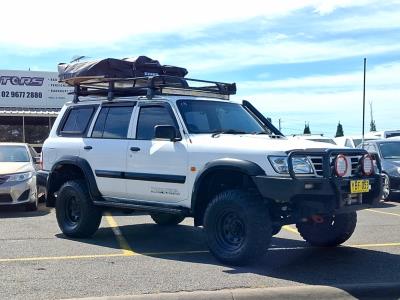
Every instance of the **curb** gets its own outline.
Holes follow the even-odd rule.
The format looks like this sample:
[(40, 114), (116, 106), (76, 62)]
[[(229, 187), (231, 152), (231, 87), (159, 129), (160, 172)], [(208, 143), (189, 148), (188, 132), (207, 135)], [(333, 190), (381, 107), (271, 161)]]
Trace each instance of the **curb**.
[(283, 299), (295, 300), (302, 299), (306, 300), (319, 299), (400, 299), (400, 282), (394, 283), (360, 284), (355, 284), (331, 286), (313, 285), (286, 287), (264, 288), (248, 288), (208, 291), (179, 292), (173, 293), (144, 294), (140, 295), (113, 296), (82, 298), (74, 298), (69, 300), (79, 299), (92, 300), (186, 300), (236, 300)]

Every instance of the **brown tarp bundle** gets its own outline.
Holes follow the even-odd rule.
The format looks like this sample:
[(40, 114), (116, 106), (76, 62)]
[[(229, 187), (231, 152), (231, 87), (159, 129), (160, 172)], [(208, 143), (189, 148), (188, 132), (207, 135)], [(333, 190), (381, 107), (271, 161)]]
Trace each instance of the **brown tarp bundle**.
[(116, 59), (110, 58), (87, 62), (81, 62), (70, 64), (62, 63), (58, 65), (59, 80), (72, 85), (91, 79), (99, 79), (103, 78), (107, 79), (114, 78), (131, 78), (148, 76), (165, 75), (183, 77), (187, 75), (188, 71), (184, 68), (166, 65), (162, 65), (157, 61), (145, 56), (140, 56), (135, 59), (130, 58), (122, 59)]

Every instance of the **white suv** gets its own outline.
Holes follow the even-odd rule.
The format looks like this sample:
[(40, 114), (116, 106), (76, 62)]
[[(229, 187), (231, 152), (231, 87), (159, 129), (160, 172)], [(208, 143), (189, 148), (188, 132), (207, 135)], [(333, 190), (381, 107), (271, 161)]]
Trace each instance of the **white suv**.
[(205, 83), (203, 87), (192, 87), (189, 79), (156, 76), (126, 80), (119, 86), (117, 80), (99, 80), (98, 85), (79, 83), (75, 90), (75, 99), (63, 107), (43, 147), (43, 170), (40, 174), (46, 187), (46, 202), (48, 207), (55, 207), (58, 223), (63, 233), (70, 237), (90, 237), (99, 227), (103, 208), (116, 208), (148, 212), (156, 223), (162, 225), (176, 225), (186, 217), (193, 217), (195, 226), (204, 226), (210, 251), (222, 262), (230, 264), (245, 264), (264, 254), (273, 236), (286, 224), (295, 224), (303, 238), (313, 246), (338, 246), (352, 235), (356, 225), (356, 210), (373, 206), (379, 201), (381, 192), (381, 175), (374, 173), (374, 164), (379, 165), (379, 160), (373, 160), (364, 149), (326, 148), (327, 144), (285, 138), (270, 122), (246, 100), (241, 104), (230, 102), (227, 98), (236, 91), (236, 85), (195, 80), (196, 84)]

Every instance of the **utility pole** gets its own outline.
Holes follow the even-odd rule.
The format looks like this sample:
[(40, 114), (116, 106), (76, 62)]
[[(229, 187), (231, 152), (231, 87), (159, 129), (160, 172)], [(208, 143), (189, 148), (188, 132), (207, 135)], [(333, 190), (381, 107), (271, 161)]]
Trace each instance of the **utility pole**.
[(362, 144), (364, 143), (365, 127), (365, 95), (366, 77), (366, 58), (364, 58), (364, 73), (363, 90), (363, 115), (362, 132)]
[(279, 131), (281, 131), (281, 119), (279, 117), (279, 125), (278, 128), (279, 126)]

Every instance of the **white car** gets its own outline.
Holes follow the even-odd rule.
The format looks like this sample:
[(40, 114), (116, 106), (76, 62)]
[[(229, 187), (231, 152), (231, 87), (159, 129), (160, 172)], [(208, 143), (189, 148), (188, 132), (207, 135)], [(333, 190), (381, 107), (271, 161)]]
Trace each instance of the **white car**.
[(31, 211), (37, 210), (38, 206), (38, 201), (36, 177), (37, 154), (31, 147), (26, 144), (20, 143), (0, 143), (0, 206), (12, 206), (16, 205), (21, 206), (25, 206), (26, 210)]
[(293, 135), (290, 137), (288, 138), (307, 140), (317, 142), (326, 143), (334, 145), (336, 145), (336, 143), (333, 138), (326, 137), (321, 134), (304, 134), (302, 135)]
[[(149, 76), (119, 80), (91, 78), (86, 85), (87, 76), (75, 81), (75, 99), (63, 107), (42, 149), (43, 169), (40, 176), (47, 179), (46, 205), (56, 208), (57, 221), (62, 232), (69, 237), (90, 237), (98, 230), (102, 216), (102, 210), (109, 208), (137, 210), (149, 213), (156, 223), (162, 225), (177, 225), (186, 217), (193, 217), (195, 226), (204, 226), (209, 250), (222, 262), (230, 264), (244, 264), (255, 260), (266, 253), (272, 237), (284, 224), (296, 224), (301, 236), (313, 246), (337, 246), (351, 237), (356, 225), (356, 210), (377, 205), (381, 195), (382, 181), (380, 174), (375, 174), (372, 159), (364, 149), (344, 149), (333, 145), (329, 149), (326, 143), (287, 139), (252, 105), (244, 100), (242, 104), (230, 102), (227, 97), (237, 91), (234, 84), (187, 79), (175, 76)], [(71, 67), (75, 75), (79, 70), (79, 65)]]
[[(362, 136), (360, 135), (358, 136), (346, 136), (334, 138), (334, 140), (338, 146), (352, 148), (357, 148), (362, 142)], [(364, 140), (365, 141), (376, 140), (380, 138), (378, 137), (371, 136), (369, 135), (365, 135)]]

